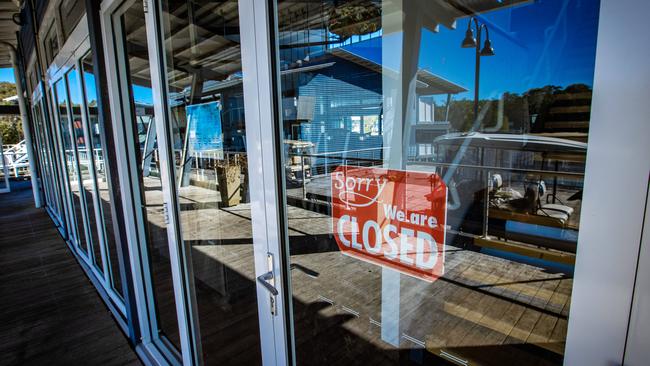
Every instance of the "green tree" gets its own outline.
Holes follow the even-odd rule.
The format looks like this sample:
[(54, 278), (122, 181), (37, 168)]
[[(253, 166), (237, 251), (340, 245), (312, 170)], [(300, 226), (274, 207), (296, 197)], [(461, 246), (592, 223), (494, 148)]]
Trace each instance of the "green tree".
[[(19, 116), (10, 116), (2, 115), (0, 118), (0, 133), (2, 137), (3, 144), (14, 144), (18, 142), (22, 139), (22, 125)], [(3, 100), (6, 98), (11, 97), (16, 95), (16, 86), (14, 83), (6, 82), (0, 82), (0, 104), (7, 105), (13, 104), (11, 102)]]

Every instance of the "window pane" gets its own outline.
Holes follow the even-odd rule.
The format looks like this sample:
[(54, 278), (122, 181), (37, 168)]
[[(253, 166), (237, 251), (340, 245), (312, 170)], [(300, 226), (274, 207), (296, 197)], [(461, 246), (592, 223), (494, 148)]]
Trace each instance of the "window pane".
[(65, 172), (72, 201), (70, 208), (74, 217), (68, 218), (69, 232), (73, 234), (77, 242), (78, 247), (87, 254), (87, 242), (84, 229), (81, 199), (81, 188), (79, 183), (78, 166), (74, 149), (75, 139), (73, 129), (68, 112), (69, 105), (66, 90), (65, 79), (61, 79), (55, 85), (56, 104), (58, 109), (59, 124), (65, 165)]
[(94, 165), (99, 207), (99, 222), (104, 228), (108, 265), (113, 287), (119, 295), (124, 296), (121, 280), (111, 207), (110, 182), (107, 170), (108, 163), (101, 142), (101, 138), (100, 134), (104, 133), (99, 124), (97, 102), (98, 104), (95, 80), (93, 72), (92, 53), (88, 53), (82, 60), (83, 77), (89, 127), (89, 146), (92, 146), (92, 157), (94, 160)]
[(124, 36), (123, 43), (125, 47), (125, 59), (128, 69), (131, 114), (134, 118), (126, 128), (132, 128), (136, 148), (131, 163), (137, 165), (141, 196), (140, 198), (146, 233), (146, 244), (149, 252), (150, 268), (153, 286), (158, 326), (160, 334), (166, 337), (180, 350), (179, 331), (173, 287), (169, 247), (166, 226), (163, 213), (163, 194), (160, 174), (155, 130), (149, 59), (143, 7), (142, 2), (135, 2), (120, 18)]
[(281, 94), (281, 133), (284, 155), (284, 194), (290, 268), (305, 268), (309, 271), (291, 271), (293, 340), (298, 364), (411, 364), (562, 365), (580, 218), (591, 101), (599, 2), (551, 1), (311, 1), (277, 0), (274, 9), (277, 17), (278, 71)]
[(82, 103), (81, 89), (78, 71), (73, 69), (67, 74), (67, 78), (70, 92), (70, 98), (72, 114), (72, 125), (76, 144), (81, 182), (81, 193), (84, 196), (82, 202), (85, 206), (86, 217), (88, 221), (87, 225), (90, 236), (90, 243), (93, 253), (93, 261), (96, 268), (101, 272), (103, 272), (100, 242), (96, 221), (95, 208), (95, 204), (93, 195), (94, 189), (94, 184), (91, 173), (92, 167), (92, 149), (89, 149), (89, 145), (86, 137), (84, 125), (81, 114)]
[(191, 257), (197, 306), (203, 356), (204, 364), (261, 364), (260, 347), (248, 184), (246, 137), (239, 37), (238, 1), (196, 2), (163, 0), (163, 22), (169, 103), (170, 129), (173, 133), (173, 145), (182, 236)]

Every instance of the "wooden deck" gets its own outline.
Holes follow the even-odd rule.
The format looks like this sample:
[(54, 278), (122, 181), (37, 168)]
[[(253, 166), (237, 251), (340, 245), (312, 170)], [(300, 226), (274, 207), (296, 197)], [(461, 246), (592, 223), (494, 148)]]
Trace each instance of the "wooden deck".
[(139, 359), (88, 278), (71, 253), (44, 209), (34, 209), (30, 183), (13, 181), (11, 193), (0, 195), (0, 365), (140, 365)]
[[(380, 267), (341, 254), (332, 238), (331, 218), (326, 215), (291, 206), (287, 209), (291, 263), (320, 274), (315, 278), (300, 270), (291, 271), (296, 355), (299, 364), (394, 364), (413, 359), (423, 360), (424, 364), (446, 364), (438, 356), (444, 353), (466, 361), (471, 365), (562, 365), (573, 278), (570, 274), (519, 261), (448, 246), (446, 252), (445, 275), (431, 284), (402, 274), (399, 286), (400, 302), (398, 318), (401, 337), (397, 346), (386, 343), (381, 334), (382, 271)], [(216, 264), (224, 265), (254, 285), (253, 253), (250, 229), (250, 206), (246, 204), (221, 209), (202, 188), (192, 187), (185, 190), (180, 202), (190, 210), (183, 213), (183, 233), (192, 243), (195, 280), (214, 290), (218, 289), (221, 279), (214, 270)]]

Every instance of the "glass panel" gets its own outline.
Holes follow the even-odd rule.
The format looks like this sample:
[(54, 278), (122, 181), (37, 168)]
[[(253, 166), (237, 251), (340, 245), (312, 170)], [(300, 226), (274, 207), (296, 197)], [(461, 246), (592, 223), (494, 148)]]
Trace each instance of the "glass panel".
[(238, 1), (205, 2), (200, 5), (194, 2), (163, 0), (163, 28), (165, 36), (165, 54), (167, 61), (167, 80), (170, 129), (173, 133), (173, 146), (182, 237), (189, 249), (193, 270), (198, 317), (204, 364), (261, 364), (261, 360), (250, 209), (248, 193), (248, 178), (239, 32)]
[(99, 206), (99, 222), (104, 228), (108, 265), (111, 275), (112, 285), (118, 294), (124, 297), (121, 281), (118, 258), (111, 208), (111, 198), (109, 188), (110, 183), (107, 169), (108, 163), (102, 147), (100, 134), (104, 132), (100, 128), (98, 117), (96, 84), (93, 72), (92, 54), (88, 53), (82, 60), (84, 88), (89, 127), (89, 146), (92, 146), (92, 157), (94, 161), (95, 176)]
[(147, 237), (146, 242), (149, 251), (150, 269), (153, 285), (158, 326), (160, 334), (165, 336), (180, 350), (179, 332), (173, 286), (168, 238), (163, 213), (163, 197), (162, 184), (159, 171), (158, 151), (155, 139), (155, 131), (149, 60), (143, 6), (141, 2), (135, 2), (120, 17), (124, 37), (122, 41), (125, 48), (125, 60), (128, 67), (127, 71), (131, 113), (135, 120), (130, 121), (134, 136), (136, 149), (131, 157), (133, 165), (137, 165), (141, 196), (141, 204)]
[(50, 110), (46, 108), (49, 94), (45, 94), (39, 103), (44, 119), (44, 135), (46, 142), (48, 157), (53, 169), (53, 173), (51, 177), (53, 186), (55, 201), (54, 210), (60, 221), (59, 223), (63, 225), (65, 221), (65, 216), (63, 206), (63, 191), (66, 186), (64, 182), (64, 170), (61, 166), (62, 162), (61, 153), (56, 132), (56, 118), (46, 118), (50, 112)]
[(60, 3), (59, 8), (59, 13), (62, 20), (62, 27), (64, 38), (67, 39), (85, 12), (85, 0), (67, 0)]
[(310, 1), (278, 0), (276, 4), (279, 68), (282, 141), (289, 263), (291, 276), (293, 339), (297, 364), (401, 364), (562, 365), (578, 235), (590, 112), (599, 2), (551, 1), (369, 1)]
[(87, 221), (87, 227), (90, 234), (90, 246), (93, 252), (93, 261), (97, 269), (101, 272), (103, 272), (101, 261), (101, 246), (96, 222), (95, 208), (95, 204), (93, 196), (94, 186), (92, 174), (92, 151), (89, 147), (84, 129), (84, 125), (81, 114), (82, 102), (81, 89), (78, 71), (73, 68), (67, 75), (72, 113), (72, 125), (76, 144), (80, 175), (83, 198), (81, 202), (86, 205), (85, 209)]
[[(54, 172), (50, 162), (47, 147), (45, 141), (44, 134), (43, 115), (41, 109), (41, 102), (36, 102), (33, 109), (38, 150), (41, 172)], [(55, 200), (53, 197), (53, 191), (51, 179), (51, 174), (41, 174), (41, 183), (43, 186), (47, 205), (51, 208), (55, 205)]]
[(69, 219), (69, 229), (74, 235), (78, 246), (83, 252), (87, 253), (87, 243), (83, 223), (83, 219), (80, 188), (77, 161), (74, 150), (74, 139), (73, 130), (68, 113), (68, 99), (66, 91), (66, 87), (64, 79), (60, 79), (55, 85), (56, 104), (58, 109), (59, 127), (61, 138), (66, 177), (68, 181), (67, 187), (70, 189), (70, 195), (72, 200), (70, 210), (74, 216)]

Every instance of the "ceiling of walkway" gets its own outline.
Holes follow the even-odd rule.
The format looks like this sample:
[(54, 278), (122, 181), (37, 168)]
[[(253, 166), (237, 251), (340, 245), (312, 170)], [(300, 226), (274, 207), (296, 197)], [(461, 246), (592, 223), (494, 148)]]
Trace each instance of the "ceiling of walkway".
[[(19, 27), (13, 20), (14, 14), (19, 13), (18, 1), (10, 0), (0, 0), (0, 41), (10, 43), (15, 47), (17, 43), (16, 33)], [(0, 68), (11, 67), (12, 65), (7, 47), (0, 45)]]

